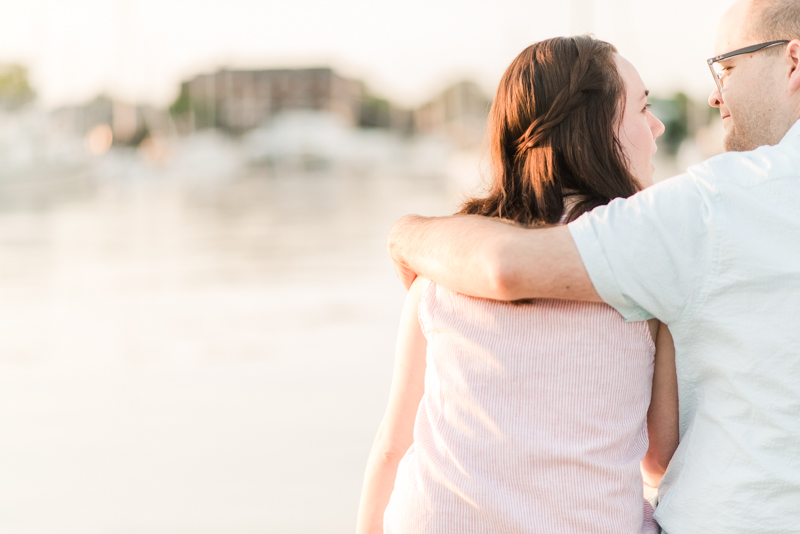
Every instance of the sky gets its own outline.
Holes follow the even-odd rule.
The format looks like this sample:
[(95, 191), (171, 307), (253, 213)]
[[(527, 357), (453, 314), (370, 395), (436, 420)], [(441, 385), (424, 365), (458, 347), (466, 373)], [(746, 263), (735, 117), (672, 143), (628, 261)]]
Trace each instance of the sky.
[(588, 31), (615, 44), (636, 66), (653, 94), (667, 96), (680, 89), (699, 99), (706, 97), (713, 83), (705, 59), (713, 55), (714, 32), (721, 16), (732, 0), (302, 0), (4, 0), (0, 23), (0, 63), (22, 63), (30, 69), (32, 82), (43, 104), (48, 107), (84, 102), (101, 93), (131, 102), (166, 105), (176, 97), (181, 80), (222, 68), (254, 68), (331, 66), (343, 75), (364, 80), (373, 91), (407, 107), (420, 104), (450, 83), (470, 78), (492, 93), (509, 62), (527, 45), (548, 37)]

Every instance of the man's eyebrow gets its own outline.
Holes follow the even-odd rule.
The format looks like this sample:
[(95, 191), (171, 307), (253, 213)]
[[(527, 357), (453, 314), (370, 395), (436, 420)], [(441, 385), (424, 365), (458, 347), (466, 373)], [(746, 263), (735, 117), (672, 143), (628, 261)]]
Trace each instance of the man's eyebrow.
[(644, 94), (642, 98), (646, 98), (645, 99), (649, 96), (650, 92), (650, 91), (646, 89), (644, 92)]

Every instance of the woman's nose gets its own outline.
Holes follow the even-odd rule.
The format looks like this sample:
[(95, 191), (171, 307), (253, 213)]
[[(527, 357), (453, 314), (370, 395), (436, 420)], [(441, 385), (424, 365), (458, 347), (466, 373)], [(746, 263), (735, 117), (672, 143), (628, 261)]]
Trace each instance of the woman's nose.
[(653, 119), (655, 122), (651, 127), (653, 133), (654, 139), (662, 135), (665, 131), (665, 127), (662, 121), (653, 115)]

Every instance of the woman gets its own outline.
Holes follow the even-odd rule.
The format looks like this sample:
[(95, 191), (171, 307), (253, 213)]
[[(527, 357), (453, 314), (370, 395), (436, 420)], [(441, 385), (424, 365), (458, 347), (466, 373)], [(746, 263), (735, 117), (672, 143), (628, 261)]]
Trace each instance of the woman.
[[(369, 459), (360, 508), (358, 531), (395, 533), (449, 532), (636, 533), (657, 531), (650, 506), (642, 496), (642, 482), (655, 487), (677, 445), (677, 391), (672, 340), (666, 327), (655, 322), (627, 323), (606, 304), (540, 300), (511, 304), (468, 297), (418, 279), (410, 289), (402, 316), (390, 402)], [(493, 180), (486, 195), (466, 202), (461, 213), (496, 217), (521, 225), (563, 224), (615, 198), (629, 196), (652, 184), (654, 142), (664, 127), (648, 110), (647, 93), (635, 69), (607, 43), (583, 36), (547, 40), (530, 46), (514, 60), (502, 78), (490, 115), (488, 129)]]

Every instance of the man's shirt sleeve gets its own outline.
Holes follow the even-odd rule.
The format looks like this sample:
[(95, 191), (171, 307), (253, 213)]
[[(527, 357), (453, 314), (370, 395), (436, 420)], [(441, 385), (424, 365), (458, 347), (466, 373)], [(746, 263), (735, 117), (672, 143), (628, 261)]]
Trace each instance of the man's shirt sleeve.
[(687, 174), (660, 183), (627, 199), (617, 199), (584, 215), (568, 226), (594, 286), (601, 298), (631, 322), (655, 317), (669, 324), (678, 320), (703, 298), (713, 261), (716, 230), (713, 225), (709, 205), (713, 192), (707, 187), (700, 187), (697, 180)]

